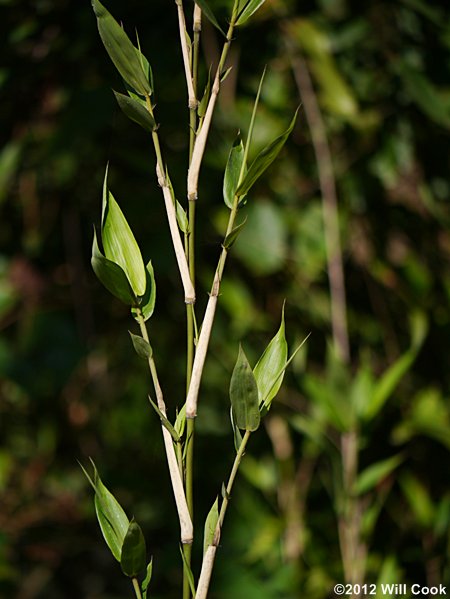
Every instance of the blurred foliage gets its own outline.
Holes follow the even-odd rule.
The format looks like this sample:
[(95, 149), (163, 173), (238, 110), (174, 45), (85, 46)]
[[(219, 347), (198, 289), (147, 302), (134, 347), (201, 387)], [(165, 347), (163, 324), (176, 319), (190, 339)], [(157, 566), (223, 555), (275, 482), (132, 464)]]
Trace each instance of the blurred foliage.
[[(416, 0), (357, 2), (350, 0), (269, 0), (239, 33), (232, 50), (233, 70), (224, 84), (200, 182), (198, 250), (198, 315), (203, 311), (223, 229), (222, 175), (237, 129), (246, 130), (261, 72), (268, 65), (254, 137), (254, 154), (286, 127), (300, 100), (292, 70), (291, 53), (302, 52), (312, 76), (332, 152), (338, 194), (346, 279), (352, 364), (342, 365), (330, 348), (330, 304), (320, 190), (310, 133), (302, 111), (292, 137), (277, 161), (253, 189), (244, 213), (248, 219), (227, 267), (204, 383), (198, 426), (196, 487), (198, 531), (229, 469), (233, 454), (227, 389), (240, 340), (252, 366), (276, 329), (283, 300), (290, 348), (312, 332), (304, 350), (295, 358), (263, 433), (252, 439), (226, 522), (210, 598), (327, 598), (333, 583), (344, 579), (337, 522), (343, 513), (341, 440), (349, 430), (358, 432), (358, 481), (350, 496), (362, 506), (361, 535), (367, 550), (367, 582), (450, 583), (450, 495), (448, 480), (450, 425), (448, 340), (450, 336), (450, 143), (450, 18), (447, 2)], [(111, 92), (118, 79), (102, 48), (89, 2), (4, 0), (0, 4), (3, 58), (0, 70), (1, 143), (0, 166), (0, 597), (112, 599), (132, 595), (97, 530), (91, 495), (77, 462), (93, 457), (107, 486), (142, 526), (154, 561), (153, 597), (177, 597), (180, 580), (177, 527), (157, 420), (146, 399), (149, 388), (146, 372), (132, 350), (127, 309), (102, 290), (89, 268), (92, 227), (99, 213), (104, 165), (110, 160), (110, 179), (143, 249), (144, 260), (153, 259), (158, 292), (151, 332), (158, 366), (172, 417), (184, 398), (184, 309), (148, 137), (121, 114)], [(184, 86), (174, 4), (109, 1), (108, 8), (133, 32), (135, 25), (154, 74), (160, 131), (179, 201), (184, 197), (188, 133)], [(207, 65), (216, 60), (221, 35), (205, 23), (203, 37)], [(229, 0), (210, 1), (223, 23)], [(201, 538), (193, 553), (197, 564), (201, 554)]]

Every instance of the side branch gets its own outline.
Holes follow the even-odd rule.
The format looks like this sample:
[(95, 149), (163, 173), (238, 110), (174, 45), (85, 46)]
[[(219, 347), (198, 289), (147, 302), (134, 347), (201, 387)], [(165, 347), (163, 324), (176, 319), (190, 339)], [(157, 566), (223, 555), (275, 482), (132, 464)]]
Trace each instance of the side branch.
[(170, 189), (166, 177), (162, 175), (159, 165), (157, 164), (156, 170), (159, 184), (162, 188), (170, 231), (178, 266), (184, 290), (186, 304), (191, 304), (195, 303), (195, 290), (190, 276), (188, 263), (181, 238), (176, 217), (176, 210)]
[(197, 106), (197, 101), (193, 83), (193, 76), (191, 70), (186, 34), (187, 35), (185, 18), (182, 4), (182, 0), (176, 0), (177, 7), (180, 38), (186, 81), (188, 93), (188, 103), (189, 109), (195, 109)]

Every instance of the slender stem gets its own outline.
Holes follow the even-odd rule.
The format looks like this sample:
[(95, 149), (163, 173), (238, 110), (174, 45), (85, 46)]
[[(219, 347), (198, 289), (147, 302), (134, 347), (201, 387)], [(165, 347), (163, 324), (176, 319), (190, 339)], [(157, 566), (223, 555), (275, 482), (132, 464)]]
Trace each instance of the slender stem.
[[(188, 544), (192, 543), (193, 537), (193, 527), (183, 487), (182, 474), (179, 469), (172, 437), (162, 422), (162, 431), (169, 471), (174, 495), (181, 528), (181, 540), (183, 544)], [(149, 368), (157, 400), (158, 407), (162, 414), (166, 417), (166, 408), (157, 373), (155, 362), (151, 353), (148, 359)], [(149, 344), (149, 337), (145, 321), (140, 308), (137, 308), (137, 316), (142, 336)]]
[(197, 136), (193, 151), (192, 159), (189, 170), (187, 187), (188, 195), (188, 200), (196, 201), (198, 193), (198, 180), (202, 161), (210, 126), (212, 121), (212, 117), (220, 88), (220, 79), (232, 40), (236, 19), (237, 21), (237, 8), (238, 2), (235, 0), (225, 43), (223, 47), (221, 56), (214, 80), (211, 93), (206, 112), (200, 131)]
[(136, 579), (138, 578), (132, 578), (132, 582), (133, 586), (136, 596), (137, 599), (142, 599), (142, 596), (138, 580)]
[(196, 599), (206, 599), (207, 596), (217, 548), (220, 541), (221, 531), (228, 506), (235, 478), (244, 454), (251, 432), (246, 430), (241, 444), (235, 458), (226, 489), (218, 519), (213, 540), (212, 545), (208, 547), (203, 559), (201, 572), (197, 588)]
[[(179, 229), (177, 224), (175, 206), (165, 172), (161, 149), (158, 135), (156, 131), (152, 131), (152, 138), (157, 161), (156, 171), (159, 184), (162, 188), (172, 241), (183, 286), (186, 304), (195, 303), (195, 292), (194, 287), (190, 278), (186, 255), (185, 255)], [(147, 109), (151, 116), (154, 117), (150, 96), (146, 95), (146, 102)]]

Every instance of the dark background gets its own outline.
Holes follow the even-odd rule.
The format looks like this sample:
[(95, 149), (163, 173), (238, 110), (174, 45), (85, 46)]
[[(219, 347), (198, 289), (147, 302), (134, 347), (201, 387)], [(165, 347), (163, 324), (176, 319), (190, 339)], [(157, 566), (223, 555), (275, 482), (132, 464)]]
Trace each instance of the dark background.
[[(397, 467), (378, 473), (361, 498), (364, 515), (361, 534), (368, 551), (366, 582), (450, 583), (449, 554), (450, 491), (448, 485), (450, 430), (448, 338), (450, 331), (449, 133), (450, 125), (450, 17), (446, 2), (318, 0), (314, 2), (268, 0), (247, 26), (237, 32), (230, 59), (234, 67), (223, 88), (202, 171), (198, 209), (198, 319), (204, 308), (223, 233), (222, 177), (227, 155), (238, 129), (245, 134), (261, 72), (268, 65), (252, 154), (286, 128), (300, 100), (286, 43), (303, 54), (313, 79), (332, 152), (338, 193), (352, 359), (349, 365), (336, 364), (331, 357), (330, 299), (317, 163), (304, 110), (281, 156), (254, 188), (244, 210), (249, 223), (229, 258), (203, 384), (196, 445), (196, 525), (199, 535), (194, 550), (194, 574), (199, 574), (203, 521), (231, 467), (234, 452), (228, 408), (228, 384), (241, 340), (253, 365), (277, 329), (284, 299), (288, 342), (292, 349), (311, 331), (306, 347), (296, 358), (264, 427), (253, 437), (231, 503), (214, 574), (212, 599), (329, 597), (334, 583), (343, 580), (338, 530), (342, 466), (338, 443), (343, 433), (323, 404), (322, 389), (345, 415), (352, 394), (362, 398), (411, 347), (411, 321), (428, 324), (424, 340), (392, 388), (381, 410), (367, 422), (358, 422), (359, 471), (393, 456), (400, 455)], [(149, 137), (120, 113), (110, 88), (122, 91), (121, 82), (100, 41), (90, 2), (2, 0), (0, 4), (1, 57), (0, 76), (1, 151), (0, 167), (0, 596), (10, 599), (59, 598), (113, 599), (132, 595), (132, 590), (101, 538), (93, 508), (92, 493), (78, 465), (93, 457), (106, 485), (143, 527), (155, 567), (150, 597), (178, 598), (181, 575), (177, 520), (164, 461), (159, 424), (146, 399), (150, 389), (145, 364), (134, 355), (127, 330), (137, 331), (127, 309), (102, 289), (89, 267), (93, 224), (99, 224), (102, 182), (106, 161), (110, 163), (110, 185), (138, 239), (145, 259), (152, 258), (157, 282), (157, 305), (149, 329), (171, 418), (184, 399), (184, 308)], [(135, 26), (154, 73), (159, 133), (178, 199), (184, 201), (188, 136), (186, 100), (174, 2), (108, 1), (107, 7), (133, 38)], [(220, 33), (204, 23), (201, 87), (220, 50)], [(210, 2), (222, 24), (226, 24), (227, 0)], [(185, 2), (189, 24), (192, 3)]]

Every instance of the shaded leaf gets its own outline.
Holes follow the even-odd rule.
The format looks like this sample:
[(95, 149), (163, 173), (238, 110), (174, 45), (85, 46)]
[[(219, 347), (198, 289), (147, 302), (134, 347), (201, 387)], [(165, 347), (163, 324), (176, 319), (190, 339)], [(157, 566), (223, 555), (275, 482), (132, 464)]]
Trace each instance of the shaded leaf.
[(180, 437), (174, 427), (165, 415), (161, 411), (156, 403), (152, 400), (150, 396), (148, 396), (149, 401), (152, 406), (158, 415), (163, 425), (169, 432), (176, 443), (180, 442)]
[(130, 336), (135, 350), (138, 356), (144, 359), (148, 359), (152, 354), (152, 349), (150, 345), (142, 336), (136, 335), (129, 331)]
[(195, 0), (196, 4), (201, 8), (203, 13), (214, 26), (226, 37), (226, 35), (220, 26), (213, 12), (210, 7), (208, 2), (205, 0)]
[(233, 414), (233, 409), (231, 406), (230, 411), (230, 416), (233, 433), (234, 444), (236, 452), (238, 452), (243, 440), (242, 437), (241, 433), (238, 427), (236, 426), (235, 421)]
[(137, 576), (146, 566), (146, 546), (144, 537), (141, 528), (135, 521), (131, 521), (123, 542), (121, 554), (121, 569), (126, 576), (133, 578)]
[(208, 78), (207, 83), (205, 87), (204, 93), (198, 105), (197, 111), (199, 118), (203, 118), (205, 116), (210, 96), (211, 86), (211, 66), (208, 73)]
[(239, 197), (244, 196), (251, 188), (264, 172), (273, 162), (285, 144), (295, 125), (298, 112), (298, 108), (287, 130), (265, 147), (258, 155), (253, 162), (236, 192)]
[(94, 235), (91, 262), (92, 267), (97, 277), (107, 290), (124, 303), (130, 305), (136, 304), (137, 300), (129, 283), (127, 276), (120, 266), (109, 260), (99, 251), (98, 243), (96, 233), (94, 228)]
[(156, 123), (154, 119), (145, 107), (137, 100), (113, 90), (115, 96), (121, 110), (129, 119), (137, 123), (144, 129), (149, 132), (156, 130)]
[(246, 4), (241, 12), (238, 17), (236, 24), (238, 26), (243, 24), (264, 4), (265, 0), (249, 0)]
[[(228, 208), (232, 209), (233, 207), (235, 194), (239, 183), (243, 166), (244, 156), (244, 147), (240, 133), (238, 134), (229, 153), (225, 171), (223, 185), (223, 195), (224, 201)], [(245, 175), (245, 170), (242, 174)]]
[(213, 544), (216, 528), (219, 516), (218, 501), (217, 497), (209, 512), (205, 521), (204, 532), (203, 554), (205, 553), (208, 547)]
[(254, 431), (258, 429), (260, 422), (260, 417), (258, 401), (258, 390), (255, 378), (241, 345), (240, 347), (237, 361), (232, 374), (229, 393), (233, 412), (234, 421), (237, 427), (244, 430)]
[[(139, 306), (139, 308), (142, 313), (145, 322), (153, 315), (155, 306), (156, 296), (156, 286), (153, 267), (151, 261), (149, 261), (146, 267), (146, 290), (144, 295), (141, 299)], [(137, 312), (137, 308), (132, 308), (132, 313), (135, 319), (138, 320)]]
[(223, 247), (228, 250), (230, 249), (238, 237), (245, 225), (247, 221), (247, 217), (246, 217), (243, 222), (242, 222), (238, 225), (232, 229), (232, 230), (225, 238), (223, 243)]
[(142, 67), (141, 61), (134, 46), (122, 28), (103, 5), (97, 0), (92, 0), (92, 5), (96, 16), (99, 33), (105, 47), (110, 57), (123, 79), (139, 94), (144, 95), (151, 93), (151, 87)]

